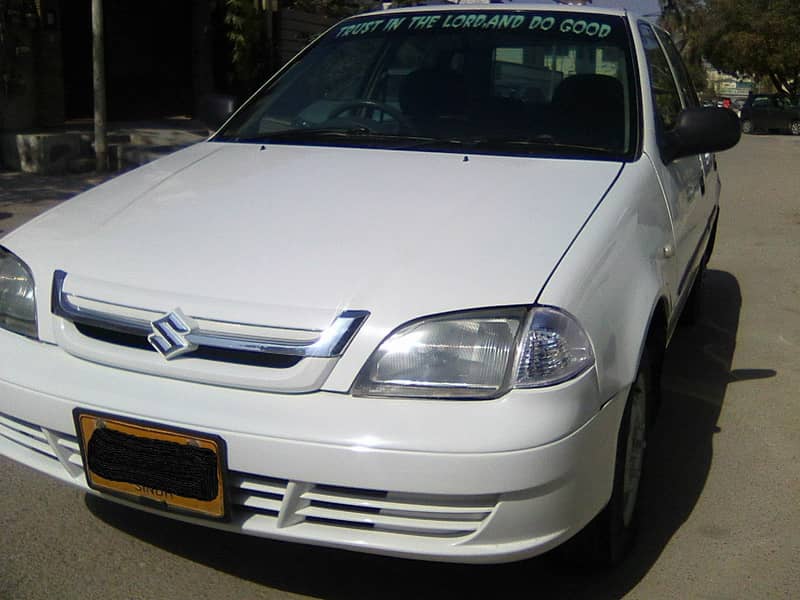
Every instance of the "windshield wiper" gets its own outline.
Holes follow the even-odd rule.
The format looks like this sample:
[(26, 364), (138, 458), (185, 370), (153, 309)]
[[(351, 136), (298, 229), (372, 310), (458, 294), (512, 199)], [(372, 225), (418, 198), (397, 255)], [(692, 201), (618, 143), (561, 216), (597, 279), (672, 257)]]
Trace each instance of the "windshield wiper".
[(533, 137), (498, 136), (482, 136), (469, 138), (408, 135), (377, 132), (366, 126), (358, 126), (346, 128), (299, 128), (280, 130), (249, 137), (225, 137), (218, 141), (223, 141), (243, 143), (264, 143), (294, 141), (317, 141), (329, 138), (354, 141), (375, 142), (387, 142), (391, 148), (404, 149), (415, 149), (432, 147), (473, 149), (500, 148), (511, 146), (552, 150), (566, 150), (596, 154), (617, 154), (614, 150), (602, 147), (557, 142), (551, 135), (541, 135)]
[(516, 137), (512, 136), (475, 138), (466, 142), (470, 145), (477, 147), (508, 146), (521, 146), (535, 148), (551, 148), (605, 154), (617, 154), (618, 152), (606, 147), (569, 143), (558, 142), (551, 135), (541, 135), (533, 137)]
[(498, 136), (485, 136), (460, 138), (456, 137), (442, 137), (420, 138), (420, 142), (411, 146), (417, 148), (434, 146), (439, 145), (443, 147), (460, 147), (466, 149), (472, 149), (501, 148), (511, 146), (552, 150), (552, 149), (577, 151), (595, 154), (615, 154), (619, 153), (609, 148), (586, 145), (557, 142), (551, 135), (541, 135), (533, 137)]
[(366, 126), (346, 128), (302, 128), (282, 130), (271, 132), (249, 137), (229, 137), (221, 138), (220, 141), (247, 143), (263, 143), (293, 141), (314, 141), (327, 138), (334, 138), (370, 142), (390, 142), (393, 148), (403, 148), (414, 147), (418, 144), (425, 144), (440, 140), (430, 137), (379, 132), (372, 130)]
[(414, 142), (406, 148), (421, 148), (433, 146), (446, 147), (460, 147), (469, 146), (472, 140), (453, 137), (419, 136), (415, 136), (413, 137), (408, 137), (409, 141)]
[(349, 128), (296, 128), (264, 133), (255, 136), (245, 137), (235, 137), (225, 138), (226, 141), (245, 143), (268, 143), (274, 141), (314, 139), (321, 137), (350, 137), (368, 135), (372, 133), (370, 129), (366, 127), (353, 127)]

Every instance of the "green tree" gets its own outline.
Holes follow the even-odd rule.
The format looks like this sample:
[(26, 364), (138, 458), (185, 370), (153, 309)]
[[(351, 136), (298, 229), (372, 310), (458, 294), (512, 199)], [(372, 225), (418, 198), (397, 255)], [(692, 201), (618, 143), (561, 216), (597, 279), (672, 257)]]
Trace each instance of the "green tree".
[[(231, 49), (232, 75), (232, 87), (242, 96), (248, 95), (270, 75), (279, 65), (275, 64), (275, 43), (268, 31), (270, 26), (266, 12), (270, 3), (266, 0), (220, 0), (223, 6), (226, 37)], [(281, 9), (290, 9), (322, 15), (336, 19), (342, 18), (372, 9), (377, 5), (373, 0), (283, 0), (280, 4)]]
[(706, 71), (703, 65), (703, 44), (702, 34), (703, 30), (704, 8), (703, 3), (698, 0), (661, 0), (662, 12), (659, 24), (669, 31), (685, 63), (697, 90), (702, 93), (706, 89), (707, 83)]
[(297, 10), (319, 14), (334, 18), (342, 18), (363, 12), (376, 7), (376, 2), (369, 0), (291, 0), (283, 5)]
[(226, 33), (231, 49), (231, 59), (233, 70), (234, 87), (240, 87), (244, 93), (249, 93), (257, 82), (261, 81), (267, 74), (267, 51), (265, 38), (263, 10), (251, 0), (225, 0), (224, 20), (226, 27)]
[(800, 82), (800, 2), (796, 0), (706, 0), (700, 30), (694, 33), (698, 39), (702, 36), (701, 49), (704, 56), (718, 69), (739, 76), (747, 75), (768, 78), (777, 90), (794, 97), (798, 94)]

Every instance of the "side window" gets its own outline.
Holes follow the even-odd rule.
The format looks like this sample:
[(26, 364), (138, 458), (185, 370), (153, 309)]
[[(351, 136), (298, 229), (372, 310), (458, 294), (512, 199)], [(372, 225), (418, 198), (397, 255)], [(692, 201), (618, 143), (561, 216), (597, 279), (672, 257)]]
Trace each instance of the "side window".
[(650, 25), (640, 22), (639, 28), (647, 59), (649, 69), (654, 102), (659, 129), (663, 131), (669, 131), (675, 126), (678, 115), (682, 109), (681, 99), (667, 59)]
[(699, 100), (693, 83), (686, 67), (678, 51), (669, 35), (665, 32), (661, 30), (656, 30), (657, 35), (662, 44), (671, 63), (686, 106), (691, 107), (699, 106)]
[(752, 104), (753, 108), (757, 108), (762, 109), (770, 107), (770, 99), (767, 97), (756, 97)]

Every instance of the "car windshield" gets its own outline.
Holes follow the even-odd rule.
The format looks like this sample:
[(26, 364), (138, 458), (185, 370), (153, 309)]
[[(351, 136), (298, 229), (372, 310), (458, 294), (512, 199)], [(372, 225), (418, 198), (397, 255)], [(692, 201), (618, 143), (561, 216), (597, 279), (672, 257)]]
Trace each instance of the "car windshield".
[(239, 111), (213, 141), (365, 146), (385, 148), (602, 158), (629, 158), (637, 142), (636, 94), (628, 28), (621, 17), (593, 13), (477, 10), (471, 11), (377, 13), (344, 21), (331, 30), (260, 91)]

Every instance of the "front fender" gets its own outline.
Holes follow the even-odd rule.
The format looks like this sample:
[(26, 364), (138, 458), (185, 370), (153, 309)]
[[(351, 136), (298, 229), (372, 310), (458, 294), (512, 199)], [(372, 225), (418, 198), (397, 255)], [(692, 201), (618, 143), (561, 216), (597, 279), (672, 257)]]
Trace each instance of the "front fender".
[(561, 307), (573, 314), (587, 331), (595, 353), (601, 404), (609, 399), (635, 379), (642, 350), (654, 312), (660, 300), (665, 300), (668, 319), (674, 306), (677, 268), (673, 258), (666, 258), (663, 248), (675, 244), (670, 216), (655, 174), (649, 161), (643, 158), (636, 162), (626, 165), (615, 184), (595, 210), (559, 263), (537, 299), (539, 304)]

